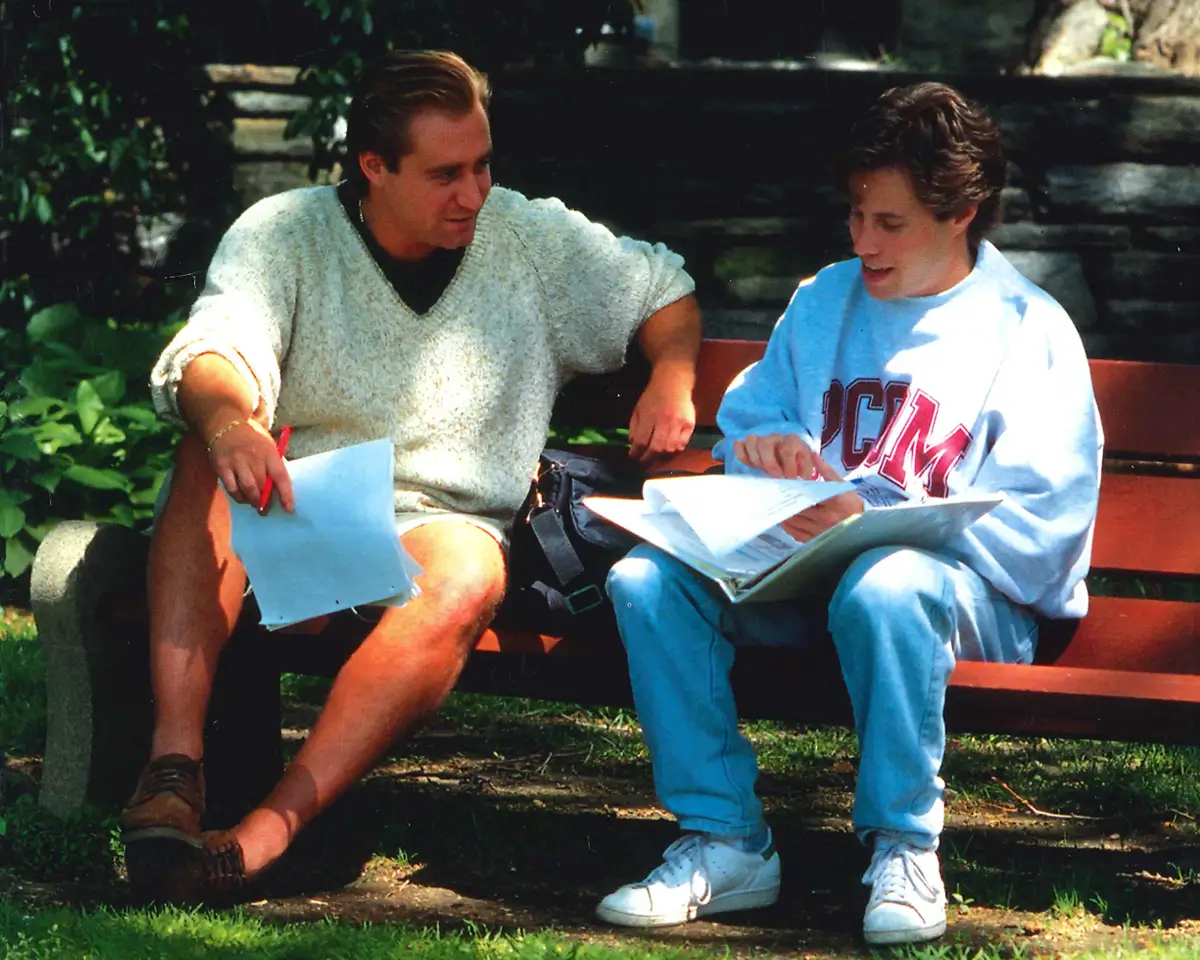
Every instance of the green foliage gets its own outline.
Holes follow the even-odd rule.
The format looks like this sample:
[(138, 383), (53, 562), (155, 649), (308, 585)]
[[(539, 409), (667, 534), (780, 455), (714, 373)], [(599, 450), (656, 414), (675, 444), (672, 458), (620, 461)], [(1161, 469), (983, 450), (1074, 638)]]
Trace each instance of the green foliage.
[(1129, 61), (1132, 52), (1133, 36), (1132, 26), (1120, 13), (1109, 11), (1108, 16), (1108, 22), (1102, 33), (1100, 44), (1100, 55), (1122, 62)]
[[(7, 106), (11, 113), (11, 137), (0, 152), (0, 233), (7, 237), (0, 266), (0, 596), (21, 598), (13, 579), (24, 581), (38, 543), (57, 520), (93, 517), (131, 525), (148, 516), (167, 461), (174, 430), (154, 415), (144, 382), (169, 328), (195, 294), (192, 283), (174, 289), (147, 264), (141, 244), (150, 226), (168, 214), (193, 224), (219, 222), (232, 195), (226, 145), (209, 130), (211, 103), (192, 53), (187, 0), (115, 0), (101, 4), (20, 4), (14, 9), (21, 43)], [(198, 243), (205, 230), (197, 226), (180, 230), (181, 238)]]
[(38, 805), (34, 797), (26, 794), (4, 808), (6, 828), (0, 839), (0, 865), (29, 880), (42, 881), (78, 880), (113, 880), (122, 855), (117, 819), (85, 808), (65, 818), (57, 817)]
[(470, 15), (463, 15), (462, 5), (454, 0), (303, 0), (305, 6), (316, 10), (328, 26), (327, 45), (318, 50), (316, 60), (301, 73), (298, 86), (313, 97), (311, 106), (300, 111), (288, 125), (288, 137), (312, 136), (316, 147), (312, 172), (329, 169), (342, 159), (335, 132), (337, 121), (345, 116), (350, 103), (349, 89), (366, 63), (393, 49), (414, 48), (452, 49), (480, 69), (491, 70), (503, 65), (531, 62), (580, 62), (585, 49), (603, 38), (620, 41), (630, 38), (634, 12), (641, 7), (640, 0), (537, 0), (473, 6)]
[(162, 309), (161, 288), (147, 284), (140, 262), (139, 230), (153, 217), (169, 212), (211, 211), (228, 182), (216, 160), (223, 146), (208, 130), (207, 101), (191, 64), (185, 0), (146, 0), (98, 4), (16, 5), (22, 42), (9, 102), (13, 121), (12, 137), (0, 154), (0, 232), (8, 233), (4, 269), (0, 273), (0, 328), (21, 329), (30, 310), (67, 300), (80, 301), (86, 313), (138, 322), (153, 321)]
[[(6, 752), (25, 755), (41, 754), (45, 740), (46, 719), (44, 663), (41, 646), (37, 641), (32, 619), (0, 610), (0, 755)], [(0, 834), (4, 829), (4, 818), (0, 814)]]
[(105, 520), (132, 526), (149, 517), (170, 458), (177, 431), (157, 416), (150, 405), (145, 384), (146, 373), (163, 344), (165, 329), (100, 322), (84, 317), (73, 303), (62, 303), (37, 311), (29, 320), (24, 338), (9, 330), (3, 340), (14, 348), (4, 353), (0, 413), (0, 579), (21, 577), (27, 572), (38, 543), (58, 519), (69, 518)]

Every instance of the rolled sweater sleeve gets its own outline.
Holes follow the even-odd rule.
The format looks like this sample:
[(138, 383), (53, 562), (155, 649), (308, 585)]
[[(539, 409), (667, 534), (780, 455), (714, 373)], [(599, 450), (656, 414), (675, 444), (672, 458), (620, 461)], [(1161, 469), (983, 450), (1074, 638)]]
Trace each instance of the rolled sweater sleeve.
[(280, 389), (281, 364), (287, 352), (295, 309), (300, 262), (285, 201), (287, 194), (261, 201), (244, 212), (225, 234), (211, 262), (202, 293), (193, 306), (186, 324), (167, 346), (152, 370), (150, 384), (155, 407), (162, 416), (182, 420), (177, 391), (185, 370), (194, 358), (208, 352), (222, 356), (240, 372), (257, 397), (257, 408), (269, 423), (273, 422)]
[(654, 244), (614, 235), (609, 229), (564, 206), (558, 199), (531, 200), (517, 227), (519, 237), (537, 272), (548, 307), (553, 341), (560, 368), (569, 373), (598, 373), (620, 368), (629, 342), (641, 324), (653, 314), (694, 291), (694, 281), (684, 269), (684, 259), (660, 243)]

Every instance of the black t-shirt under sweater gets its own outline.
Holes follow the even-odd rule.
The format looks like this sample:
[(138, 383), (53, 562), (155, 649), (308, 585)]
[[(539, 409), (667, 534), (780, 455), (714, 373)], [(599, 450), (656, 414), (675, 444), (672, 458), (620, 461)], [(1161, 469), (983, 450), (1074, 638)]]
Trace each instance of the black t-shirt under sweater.
[(338, 196), (350, 220), (364, 240), (371, 254), (404, 303), (416, 314), (424, 314), (435, 305), (452, 280), (465, 253), (465, 247), (453, 249), (438, 248), (419, 261), (403, 261), (395, 259), (382, 249), (360, 217), (358, 196), (347, 180), (337, 186)]

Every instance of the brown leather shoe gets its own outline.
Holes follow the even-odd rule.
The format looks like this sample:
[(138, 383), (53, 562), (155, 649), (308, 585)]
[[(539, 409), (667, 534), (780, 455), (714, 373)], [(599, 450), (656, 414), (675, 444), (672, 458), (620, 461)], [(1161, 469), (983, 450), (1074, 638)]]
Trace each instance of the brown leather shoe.
[(202, 835), (199, 847), (181, 847), (172, 844), (170, 850), (155, 849), (157, 845), (152, 843), (138, 845), (127, 853), (127, 869), (135, 898), (141, 901), (186, 905), (224, 905), (240, 899), (239, 894), (245, 894), (247, 881), (242, 850), (237, 840), (227, 831), (209, 831)]
[(197, 849), (204, 845), (200, 835), (200, 824), (204, 809), (205, 789), (202, 762), (179, 754), (169, 754), (151, 760), (141, 773), (136, 790), (121, 815), (122, 842), (126, 844), (147, 840), (175, 840)]

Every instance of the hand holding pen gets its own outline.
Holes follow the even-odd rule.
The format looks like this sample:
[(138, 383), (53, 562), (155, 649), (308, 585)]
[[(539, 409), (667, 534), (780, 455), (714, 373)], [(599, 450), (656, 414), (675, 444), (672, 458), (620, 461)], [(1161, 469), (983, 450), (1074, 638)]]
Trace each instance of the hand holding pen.
[(289, 513), (295, 508), (291, 482), (283, 457), (291, 431), (285, 426), (277, 441), (260, 422), (253, 419), (235, 419), (227, 422), (212, 434), (206, 443), (210, 464), (228, 494), (235, 502), (254, 505), (260, 513), (266, 513), (272, 490), (277, 494), (280, 506)]
[[(261, 496), (257, 508), (259, 515), (266, 515), (274, 484), (269, 469), (262, 488)], [(286, 453), (292, 429), (290, 425), (284, 425), (281, 430), (276, 449), (281, 468), (286, 472), (286, 468), (283, 464), (283, 458)], [(284, 508), (290, 513), (290, 505)]]

